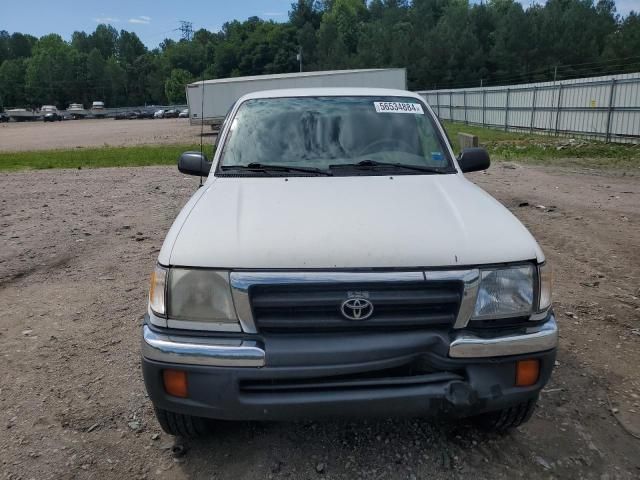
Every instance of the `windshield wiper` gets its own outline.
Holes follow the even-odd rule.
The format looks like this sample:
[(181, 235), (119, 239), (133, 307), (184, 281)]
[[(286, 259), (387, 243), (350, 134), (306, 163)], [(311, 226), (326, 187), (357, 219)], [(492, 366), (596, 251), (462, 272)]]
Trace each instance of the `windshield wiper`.
[(354, 168), (385, 167), (393, 167), (424, 172), (441, 174), (450, 172), (445, 168), (414, 165), (392, 162), (380, 162), (368, 159), (367, 160), (363, 160), (354, 164), (334, 164), (329, 166), (329, 170), (344, 168)]
[(265, 164), (263, 163), (253, 162), (246, 165), (228, 165), (220, 167), (223, 170), (227, 170), (238, 169), (243, 170), (269, 172), (269, 171), (284, 172), (296, 172), (318, 174), (328, 176), (334, 175), (329, 171), (318, 168), (310, 167), (303, 167), (280, 165)]

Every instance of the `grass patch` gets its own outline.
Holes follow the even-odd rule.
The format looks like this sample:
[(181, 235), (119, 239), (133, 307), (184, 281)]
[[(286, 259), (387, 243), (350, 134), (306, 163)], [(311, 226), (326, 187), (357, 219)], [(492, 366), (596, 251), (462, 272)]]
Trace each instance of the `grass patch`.
[[(121, 147), (80, 148), (69, 150), (32, 151), (24, 152), (8, 152), (0, 153), (0, 170), (46, 169), (61, 168), (90, 168), (113, 167), (145, 166), (154, 165), (176, 165), (179, 155), (183, 152), (189, 150), (200, 150), (199, 145), (156, 145)], [(205, 145), (205, 153), (211, 159), (211, 145)]]
[[(459, 153), (457, 133), (462, 132), (477, 135), (481, 146), (487, 148), (493, 160), (535, 164), (635, 171), (640, 170), (640, 145), (609, 143), (563, 137), (556, 137), (513, 132), (449, 122), (444, 122), (445, 127), (453, 143), (454, 150)], [(189, 150), (199, 150), (199, 144), (185, 145), (153, 145), (116, 147), (79, 148), (75, 149), (0, 153), (0, 170), (121, 167), (159, 165), (176, 165), (180, 153)], [(208, 157), (212, 159), (212, 147), (210, 143), (204, 147)]]
[(547, 136), (515, 132), (506, 132), (502, 130), (468, 125), (455, 122), (444, 122), (444, 125), (457, 153), (459, 153), (459, 144), (457, 136), (459, 132), (477, 135), (481, 146), (487, 148), (493, 160), (504, 161), (516, 161), (523, 163), (563, 166), (576, 166), (603, 169), (640, 170), (640, 145), (630, 144), (607, 143), (579, 138)]

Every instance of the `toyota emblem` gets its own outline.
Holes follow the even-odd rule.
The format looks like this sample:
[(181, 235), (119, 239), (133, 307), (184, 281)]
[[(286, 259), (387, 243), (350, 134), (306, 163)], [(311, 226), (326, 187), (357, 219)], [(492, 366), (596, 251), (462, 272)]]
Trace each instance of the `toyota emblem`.
[(340, 309), (343, 316), (349, 320), (364, 320), (370, 317), (373, 313), (374, 308), (372, 303), (367, 298), (360, 296), (355, 296), (344, 301), (341, 305)]

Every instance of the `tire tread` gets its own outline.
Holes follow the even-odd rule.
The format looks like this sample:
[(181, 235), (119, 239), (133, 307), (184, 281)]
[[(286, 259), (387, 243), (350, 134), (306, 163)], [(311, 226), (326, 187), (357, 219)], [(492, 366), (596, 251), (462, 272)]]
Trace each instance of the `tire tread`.
[(503, 433), (513, 429), (527, 422), (531, 417), (535, 409), (537, 401), (537, 397), (527, 401), (503, 409), (495, 412), (490, 412), (477, 417), (477, 420), (481, 427), (486, 430)]
[(202, 418), (173, 412), (165, 410), (159, 408), (155, 408), (156, 416), (160, 425), (165, 432), (171, 435), (189, 438), (199, 437), (207, 433), (207, 427), (206, 420)]

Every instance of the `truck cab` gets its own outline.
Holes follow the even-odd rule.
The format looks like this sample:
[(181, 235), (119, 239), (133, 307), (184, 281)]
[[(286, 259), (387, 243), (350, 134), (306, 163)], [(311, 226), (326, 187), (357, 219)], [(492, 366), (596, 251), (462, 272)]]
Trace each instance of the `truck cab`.
[(178, 161), (180, 172), (207, 178), (178, 215), (166, 237), (152, 275), (148, 307), (142, 332), (142, 364), (146, 387), (160, 423), (169, 434), (195, 436), (214, 426), (216, 420), (285, 420), (323, 416), (397, 415), (471, 417), (486, 428), (503, 431), (524, 423), (533, 413), (539, 392), (551, 376), (559, 336), (551, 302), (551, 269), (540, 247), (525, 227), (500, 203), (464, 177), (465, 173), (487, 169), (490, 163), (486, 150), (469, 148), (456, 157), (437, 118), (421, 96), (404, 90), (357, 88), (301, 88), (258, 92), (243, 96), (233, 106), (222, 127), (215, 155), (211, 161), (199, 152), (185, 152)]

